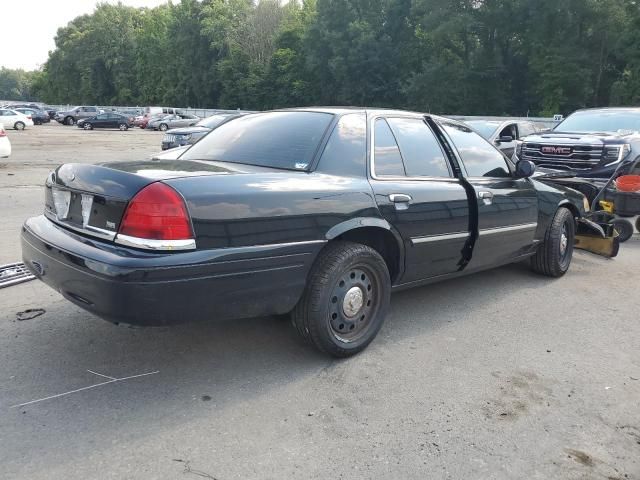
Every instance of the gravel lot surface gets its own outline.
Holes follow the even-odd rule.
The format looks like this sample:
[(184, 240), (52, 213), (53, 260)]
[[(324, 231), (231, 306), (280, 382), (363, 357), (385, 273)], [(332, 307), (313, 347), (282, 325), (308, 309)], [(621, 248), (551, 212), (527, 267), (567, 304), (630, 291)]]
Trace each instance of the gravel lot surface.
[[(569, 274), (557, 281), (536, 276), (523, 265), (515, 265), (393, 295), (392, 312), (375, 343), (355, 358), (338, 362), (316, 353), (300, 342), (286, 321), (273, 318), (143, 329), (113, 326), (79, 309), (37, 280), (0, 291), (0, 479), (221, 479), (551, 479), (640, 479), (640, 238), (636, 235), (613, 261), (578, 251)], [(161, 134), (143, 131), (84, 131), (55, 124), (9, 133), (14, 153), (10, 159), (0, 159), (0, 264), (20, 260), (19, 230), (24, 218), (42, 212), (42, 185), (48, 172), (59, 163), (143, 159), (159, 150)], [(18, 320), (17, 312), (41, 307), (46, 313), (30, 320)], [(62, 396), (56, 395), (109, 382)]]

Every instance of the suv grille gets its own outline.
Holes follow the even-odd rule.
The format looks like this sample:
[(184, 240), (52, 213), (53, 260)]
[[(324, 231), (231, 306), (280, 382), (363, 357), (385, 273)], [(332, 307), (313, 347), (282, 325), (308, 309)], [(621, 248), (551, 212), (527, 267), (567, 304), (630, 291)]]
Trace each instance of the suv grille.
[(603, 151), (603, 145), (578, 145), (556, 144), (525, 143), (522, 148), (522, 159), (529, 160), (538, 165), (553, 167), (569, 168), (575, 170), (589, 170), (598, 165), (602, 159)]

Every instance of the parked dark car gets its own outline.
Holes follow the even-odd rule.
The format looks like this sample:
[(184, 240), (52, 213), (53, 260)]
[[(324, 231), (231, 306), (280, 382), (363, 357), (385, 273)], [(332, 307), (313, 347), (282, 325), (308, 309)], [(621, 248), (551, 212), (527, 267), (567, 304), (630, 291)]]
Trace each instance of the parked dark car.
[(21, 107), (13, 109), (26, 115), (30, 115), (35, 125), (41, 125), (44, 123), (50, 123), (50, 118), (48, 113), (43, 110), (32, 108)]
[(568, 271), (572, 256), (576, 219), (584, 214), (584, 197), (576, 191), (531, 178), (535, 166), (526, 160), (514, 166), (499, 150), (462, 123), (438, 117), (401, 111), (327, 108), (309, 108), (250, 114), (225, 123), (185, 151), (178, 160), (119, 162), (96, 165), (62, 164), (46, 180), (44, 215), (28, 219), (22, 229), (23, 262), (39, 278), (75, 304), (110, 321), (141, 325), (164, 325), (197, 320), (217, 320), (289, 313), (298, 332), (321, 350), (340, 358), (364, 349), (378, 333), (388, 310), (391, 291), (454, 277), (529, 258), (534, 271), (556, 278)]
[(55, 120), (60, 123), (67, 125), (73, 125), (82, 119), (93, 117), (102, 112), (96, 107), (94, 106), (79, 106), (67, 111), (61, 111), (57, 112), (55, 116)]
[(640, 108), (599, 108), (580, 110), (572, 114), (550, 131), (523, 138), (516, 151), (517, 158), (531, 161), (538, 165), (558, 170), (565, 170), (580, 177), (593, 178), (608, 178), (612, 176), (619, 163), (629, 156), (633, 158), (640, 156)]
[(105, 128), (118, 129), (124, 131), (128, 130), (131, 125), (132, 127), (132, 119), (119, 113), (110, 112), (108, 113), (102, 113), (90, 118), (79, 120), (77, 123), (78, 128), (82, 128), (86, 130), (91, 130), (95, 128)]
[(503, 120), (479, 119), (463, 121), (474, 129), (490, 142), (495, 144), (504, 154), (511, 158), (514, 154), (517, 142), (521, 138), (546, 129), (530, 120), (508, 119)]
[(193, 144), (212, 130), (223, 123), (241, 115), (239, 114), (216, 114), (201, 120), (196, 125), (189, 127), (185, 127), (173, 129), (166, 131), (161, 143), (161, 149), (165, 150), (182, 146)]

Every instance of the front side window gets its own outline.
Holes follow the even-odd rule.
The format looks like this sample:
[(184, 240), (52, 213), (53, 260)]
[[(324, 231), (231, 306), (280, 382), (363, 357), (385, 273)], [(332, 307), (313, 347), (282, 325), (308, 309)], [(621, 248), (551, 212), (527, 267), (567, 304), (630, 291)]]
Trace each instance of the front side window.
[(386, 120), (380, 118), (375, 121), (374, 134), (374, 171), (377, 176), (406, 176), (405, 169), (397, 142)]
[(474, 177), (510, 177), (511, 175), (504, 156), (486, 140), (466, 126), (452, 122), (442, 121), (441, 126), (450, 138), (458, 152), (469, 176)]
[(399, 146), (407, 176), (414, 177), (426, 176), (431, 177), (450, 177), (447, 161), (438, 141), (428, 125), (421, 118), (386, 118), (390, 126)]
[(311, 163), (322, 139), (333, 118), (333, 114), (318, 112), (292, 111), (282, 111), (253, 114), (241, 117), (220, 126), (201, 139), (182, 155), (180, 159), (220, 161), (294, 170), (307, 170)]

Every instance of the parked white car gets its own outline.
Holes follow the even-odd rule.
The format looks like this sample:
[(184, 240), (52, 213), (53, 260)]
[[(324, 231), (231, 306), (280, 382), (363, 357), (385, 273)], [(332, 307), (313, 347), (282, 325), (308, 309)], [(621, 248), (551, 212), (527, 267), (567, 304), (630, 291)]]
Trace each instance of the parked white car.
[(8, 158), (11, 154), (11, 144), (6, 132), (2, 123), (0, 123), (0, 158)]
[(26, 115), (11, 109), (2, 108), (0, 111), (0, 121), (7, 129), (12, 128), (16, 130), (23, 130), (27, 127), (32, 127), (34, 124), (32, 119), (30, 115)]

